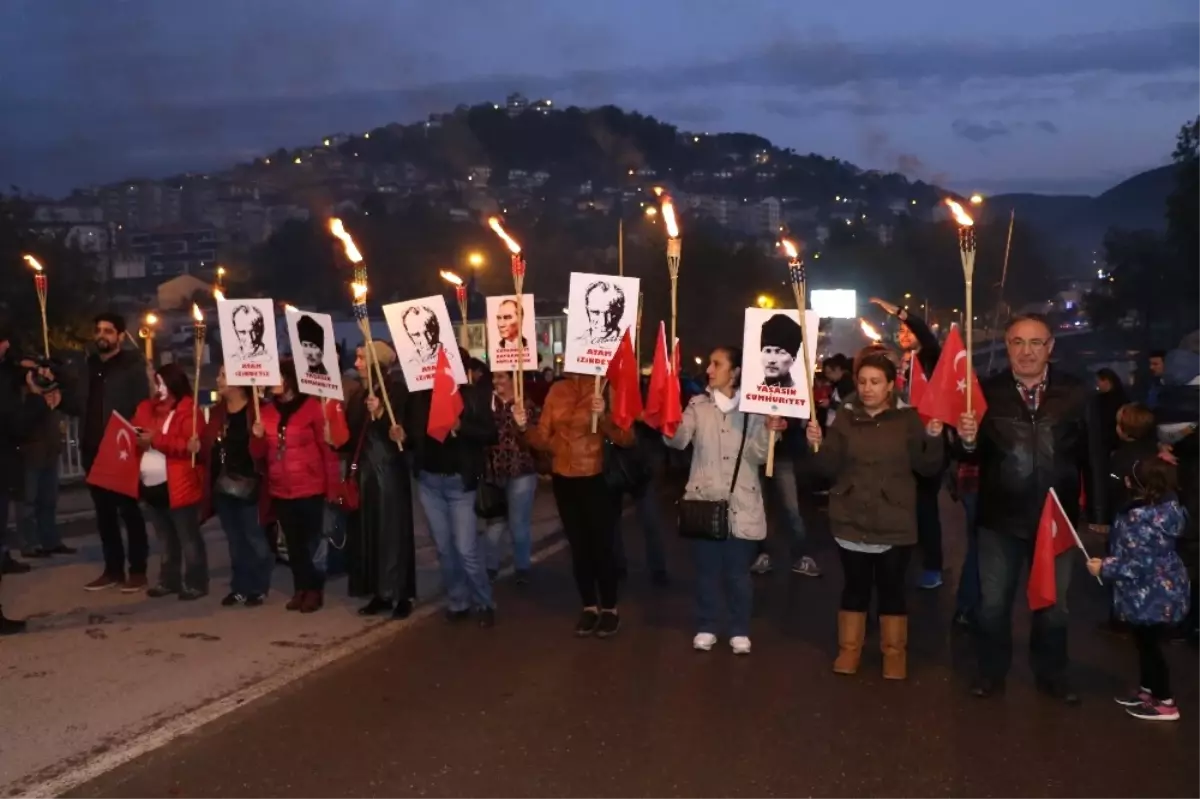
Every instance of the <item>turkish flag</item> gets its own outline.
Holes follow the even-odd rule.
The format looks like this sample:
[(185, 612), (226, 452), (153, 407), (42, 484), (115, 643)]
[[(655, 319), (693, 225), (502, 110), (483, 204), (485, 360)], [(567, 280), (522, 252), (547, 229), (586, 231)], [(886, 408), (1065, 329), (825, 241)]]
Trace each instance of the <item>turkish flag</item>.
[(665, 334), (665, 323), (660, 321), (660, 325), (657, 337), (644, 414), (644, 419), (649, 426), (661, 432), (666, 399), (666, 393), (671, 376)]
[(1076, 546), (1082, 547), (1073, 525), (1064, 512), (1055, 490), (1051, 488), (1046, 497), (1039, 523), (1027, 589), (1027, 599), (1032, 611), (1054, 606), (1057, 600), (1055, 561), (1058, 556)]
[[(917, 410), (924, 417), (939, 420), (950, 427), (956, 427), (962, 414), (966, 413), (966, 360), (968, 355), (963, 345), (957, 326), (953, 326), (945, 342), (933, 374), (923, 392)], [(976, 420), (982, 419), (987, 410), (986, 401), (976, 375), (972, 372), (971, 388), (973, 395), (973, 410)]]
[(612, 390), (610, 415), (614, 423), (623, 430), (629, 430), (643, 410), (638, 371), (628, 329), (624, 333), (616, 352), (608, 367), (607, 376)]
[(673, 437), (677, 431), (682, 421), (683, 411), (681, 397), (680, 370), (680, 351), (679, 342), (677, 338), (674, 343), (672, 366), (666, 388), (661, 430), (667, 437)]
[(439, 349), (436, 371), (434, 378), (429, 416), (427, 424), (427, 434), (439, 442), (444, 442), (461, 416), (463, 409), (463, 401), (458, 384), (455, 378), (444, 347)]
[(140, 460), (136, 444), (137, 432), (133, 425), (114, 410), (106, 427), (94, 461), (86, 478), (87, 484), (137, 499), (139, 494)]

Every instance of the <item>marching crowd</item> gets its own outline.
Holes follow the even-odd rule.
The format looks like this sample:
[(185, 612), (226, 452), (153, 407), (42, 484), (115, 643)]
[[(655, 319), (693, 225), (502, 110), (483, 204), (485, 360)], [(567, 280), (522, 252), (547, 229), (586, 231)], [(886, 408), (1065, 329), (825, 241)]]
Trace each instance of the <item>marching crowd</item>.
[[(623, 498), (631, 496), (646, 537), (648, 567), (656, 584), (669, 584), (662, 542), (664, 524), (653, 485), (655, 454), (661, 447), (692, 452), (676, 520), (694, 560), (694, 649), (708, 652), (723, 634), (736, 655), (751, 652), (752, 573), (768, 571), (766, 498), (776, 494), (796, 574), (813, 578), (821, 574), (808, 549), (801, 499), (815, 488), (828, 495), (828, 516), (842, 571), (834, 672), (850, 675), (859, 671), (873, 605), (885, 679), (907, 677), (909, 560), (920, 557), (919, 588), (935, 590), (944, 579), (939, 497), (947, 482), (967, 513), (968, 548), (958, 585), (956, 623), (975, 635), (979, 671), (970, 691), (981, 699), (1003, 692), (1013, 656), (1012, 613), (1019, 583), (1036, 557), (1039, 521), (1048, 490), (1054, 489), (1067, 519), (1083, 518), (1108, 551), (1085, 566), (1112, 591), (1113, 625), (1126, 625), (1137, 648), (1140, 676), (1135, 692), (1119, 700), (1137, 718), (1178, 719), (1162, 649), (1166, 639), (1196, 634), (1198, 348), (1193, 337), (1176, 350), (1151, 354), (1151, 381), (1137, 402), (1126, 402), (1119, 377), (1103, 370), (1092, 385), (1052, 364), (1053, 330), (1039, 315), (1017, 316), (1005, 329), (1009, 367), (980, 381), (987, 414), (964, 414), (954, 426), (922, 418), (908, 401), (917, 364), (929, 376), (939, 363), (939, 341), (923, 321), (891, 303), (874, 301), (898, 320), (898, 349), (877, 345), (824, 361), (809, 422), (740, 412), (741, 350), (720, 346), (708, 356), (705, 387), (686, 391), (679, 427), (661, 434), (642, 423), (621, 427), (590, 376), (543, 374), (518, 395), (512, 378), (462, 354), (472, 381), (461, 388), (462, 412), (444, 440), (427, 434), (432, 392), (408, 392), (388, 343), (369, 343), (386, 376), (395, 422), (366, 382), (369, 355), (359, 346), (342, 403), (302, 394), (293, 363), (281, 361), (281, 383), (260, 397), (217, 376), (218, 400), (196, 424), (191, 378), (178, 364), (154, 365), (124, 343), (125, 321), (115, 313), (96, 316), (93, 347), (80, 374), (56, 374), (56, 367), (17, 358), (10, 329), (0, 329), (0, 521), (7, 522), (10, 499), (21, 504), (12, 546), (24, 559), (4, 555), (3, 574), (28, 570), (27, 560), (74, 553), (56, 535), (54, 512), (63, 415), (77, 416), (83, 466), (93, 465), (113, 411), (133, 422), (140, 468), (138, 499), (90, 486), (104, 558), (103, 572), (85, 586), (195, 602), (212, 590), (202, 524), (215, 515), (228, 542), (231, 572), (223, 606), (263, 606), (271, 590), (276, 559), (284, 549), (293, 584), (286, 610), (312, 614), (324, 606), (329, 548), (344, 549), (349, 594), (363, 599), (359, 614), (407, 617), (416, 603), (414, 503), (419, 501), (435, 544), (450, 622), (497, 623), (492, 587), (505, 537), (511, 540), (516, 583), (530, 582), (532, 507), (538, 488), (548, 476), (570, 552), (580, 609), (573, 634), (605, 638), (619, 633), (624, 554), (620, 523)], [(1073, 705), (1080, 700), (1069, 679), (1067, 590), (1077, 561), (1069, 551), (1054, 560), (1055, 601), (1034, 612), (1030, 648), (1038, 688)], [(148, 520), (159, 542), (159, 572), (149, 575)], [(25, 624), (0, 615), (0, 633), (21, 632)], [(762, 475), (772, 440), (777, 439), (773, 477)]]

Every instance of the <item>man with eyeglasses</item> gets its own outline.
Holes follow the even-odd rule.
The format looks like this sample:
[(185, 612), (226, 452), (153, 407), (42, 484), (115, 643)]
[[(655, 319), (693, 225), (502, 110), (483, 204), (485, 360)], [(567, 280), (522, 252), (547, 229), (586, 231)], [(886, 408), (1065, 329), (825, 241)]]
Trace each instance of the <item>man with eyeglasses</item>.
[[(978, 539), (980, 598), (976, 621), (977, 649), (979, 673), (970, 691), (982, 699), (1003, 691), (1012, 656), (1012, 609), (1021, 572), (1028, 573), (1043, 503), (1050, 488), (1054, 487), (1068, 518), (1078, 519), (1081, 480), (1086, 483), (1088, 516), (1093, 532), (1106, 532), (1105, 465), (1099, 442), (1100, 427), (1091, 385), (1049, 364), (1055, 343), (1047, 320), (1037, 313), (1015, 317), (1006, 327), (1005, 338), (1010, 368), (981, 381), (987, 404), (987, 413), (978, 424), (972, 414), (964, 414), (958, 427), (964, 458), (979, 464)], [(1075, 706), (1080, 701), (1068, 678), (1066, 595), (1076, 554), (1069, 551), (1058, 557), (1055, 566), (1057, 604), (1032, 613), (1030, 656), (1039, 691)]]

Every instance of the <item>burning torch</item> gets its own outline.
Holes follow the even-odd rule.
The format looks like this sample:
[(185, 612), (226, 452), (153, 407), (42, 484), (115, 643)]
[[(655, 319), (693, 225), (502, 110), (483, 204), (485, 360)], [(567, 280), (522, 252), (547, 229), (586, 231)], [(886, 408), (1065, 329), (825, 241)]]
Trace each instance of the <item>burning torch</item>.
[(145, 356), (147, 363), (152, 365), (154, 361), (154, 345), (155, 329), (159, 321), (157, 315), (152, 312), (145, 314), (143, 319), (143, 323), (140, 327), (138, 333), (145, 343)]
[(966, 398), (966, 407), (968, 415), (973, 412), (973, 362), (973, 277), (976, 252), (976, 236), (973, 218), (967, 214), (961, 205), (948, 197), (945, 201), (951, 210), (958, 228), (959, 249), (965, 284), (965, 308), (966, 348), (967, 356), (965, 360)]
[(489, 226), (504, 242), (510, 253), (511, 267), (516, 301), (518, 338), (518, 351), (517, 366), (514, 385), (516, 403), (523, 404), (524, 398), (524, 365), (527, 355), (525, 351), (526, 345), (523, 336), (524, 327), (523, 318), (523, 288), (526, 266), (521, 247), (503, 228), (498, 217), (490, 217)]
[(671, 287), (671, 328), (672, 358), (677, 345), (677, 290), (681, 253), (681, 239), (673, 203), (668, 195), (662, 194), (660, 189), (656, 188), (655, 192), (662, 196), (662, 215), (668, 236), (666, 248), (667, 261)]
[[(383, 372), (374, 349), (366, 301), (368, 290), (366, 283), (351, 283), (354, 315), (364, 336), (364, 359), (367, 365), (368, 391), (374, 397), (374, 391), (370, 383), (371, 371), (374, 367), (376, 380), (380, 391), (380, 396), (392, 427), (396, 428), (397, 424)], [(402, 442), (397, 441), (398, 448), (403, 451)]]
[(48, 329), (46, 312), (47, 304), (47, 293), (48, 281), (43, 267), (34, 256), (26, 254), (22, 257), (34, 271), (34, 282), (40, 309), (45, 359), (49, 359)]
[(468, 300), (466, 284), (456, 273), (446, 270), (441, 270), (439, 274), (442, 279), (454, 286), (456, 301), (459, 308), (462, 321), (459, 334), (460, 345), (466, 350), (469, 344), (469, 334), (467, 328)]
[[(205, 343), (207, 326), (204, 315), (197, 304), (193, 303), (194, 363), (193, 397), (192, 416), (192, 437), (198, 437), (198, 430), (199, 390), (201, 365)], [(192, 453), (191, 458), (192, 467), (196, 466), (196, 453)]]

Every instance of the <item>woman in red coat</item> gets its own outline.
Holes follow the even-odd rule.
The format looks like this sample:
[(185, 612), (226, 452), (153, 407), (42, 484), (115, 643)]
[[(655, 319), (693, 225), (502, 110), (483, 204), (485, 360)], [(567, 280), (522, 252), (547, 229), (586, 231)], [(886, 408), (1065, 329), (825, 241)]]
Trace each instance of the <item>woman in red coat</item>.
[(180, 600), (194, 600), (207, 595), (209, 586), (207, 554), (200, 528), (199, 512), (203, 495), (202, 468), (193, 464), (193, 455), (200, 450), (200, 443), (193, 426), (193, 397), (190, 382), (183, 368), (174, 363), (164, 365), (156, 371), (148, 364), (147, 372), (152, 396), (138, 405), (131, 424), (137, 429), (140, 452), (140, 497), (147, 519), (154, 528), (162, 550), (161, 567), (157, 583), (146, 592), (150, 597), (164, 597), (175, 593)]
[(281, 384), (271, 389), (274, 401), (262, 409), (261, 422), (252, 427), (255, 456), (266, 460), (267, 489), (285, 537), (294, 584), (294, 593), (286, 608), (308, 613), (318, 610), (323, 604), (324, 578), (313, 562), (311, 545), (322, 535), (325, 503), (333, 495), (339, 478), (337, 458), (326, 439), (326, 420), (321, 400), (299, 393), (294, 363), (289, 358), (280, 362)]

